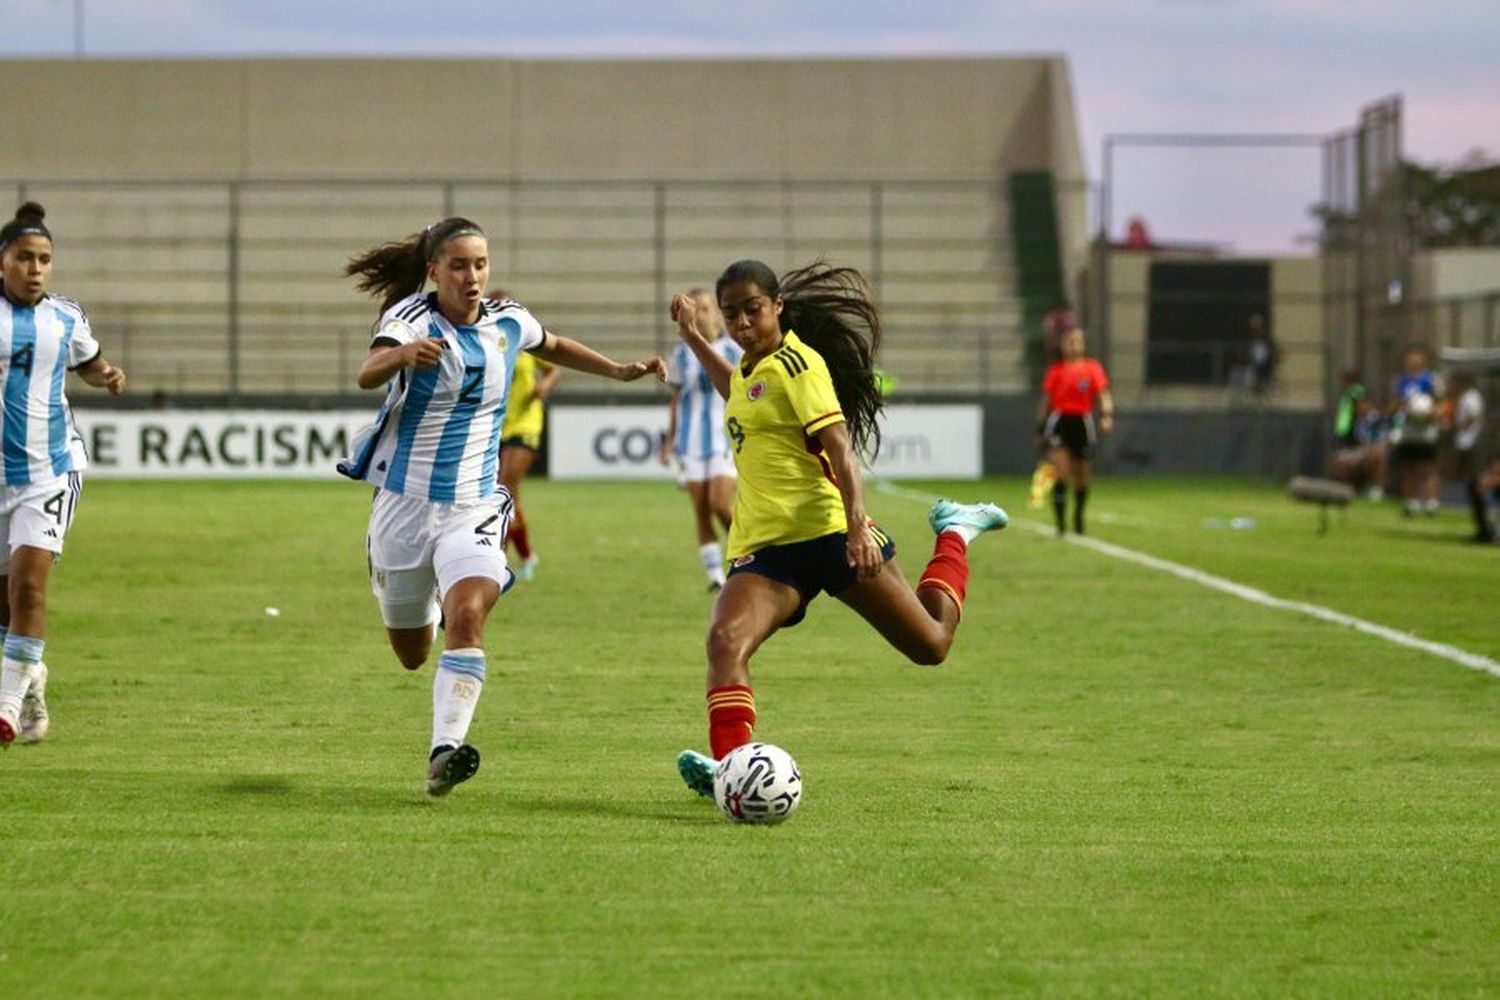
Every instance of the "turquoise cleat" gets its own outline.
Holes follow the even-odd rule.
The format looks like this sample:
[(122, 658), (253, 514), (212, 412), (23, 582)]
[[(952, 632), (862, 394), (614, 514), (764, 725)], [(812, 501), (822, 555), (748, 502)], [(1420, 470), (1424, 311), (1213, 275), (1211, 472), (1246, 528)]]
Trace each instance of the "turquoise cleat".
[(705, 797), (712, 797), (714, 793), (714, 775), (718, 763), (712, 758), (692, 750), (684, 750), (677, 757), (677, 769), (685, 784), (692, 790)]
[(928, 513), (929, 523), (935, 534), (951, 528), (965, 528), (970, 536), (1006, 527), (1009, 520), (1007, 513), (997, 505), (987, 502), (963, 504), (947, 499), (940, 499), (933, 504)]

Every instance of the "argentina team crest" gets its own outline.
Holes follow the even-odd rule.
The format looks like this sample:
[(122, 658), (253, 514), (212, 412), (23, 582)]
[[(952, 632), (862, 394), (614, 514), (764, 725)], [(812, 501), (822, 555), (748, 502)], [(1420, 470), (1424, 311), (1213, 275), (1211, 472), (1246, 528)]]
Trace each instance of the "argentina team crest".
[(766, 388), (766, 383), (762, 380), (758, 380), (747, 387), (747, 399), (752, 402), (756, 401), (763, 396)]

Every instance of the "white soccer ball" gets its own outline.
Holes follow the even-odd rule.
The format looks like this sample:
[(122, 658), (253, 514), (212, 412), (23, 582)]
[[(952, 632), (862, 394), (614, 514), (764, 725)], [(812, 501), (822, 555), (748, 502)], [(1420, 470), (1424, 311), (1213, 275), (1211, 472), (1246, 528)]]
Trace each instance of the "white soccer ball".
[(732, 750), (719, 763), (714, 774), (714, 799), (725, 815), (737, 822), (760, 824), (777, 824), (787, 819), (798, 807), (802, 794), (801, 776), (794, 758), (780, 748), (766, 743), (749, 743)]
[(1405, 408), (1409, 417), (1416, 419), (1425, 419), (1432, 417), (1435, 407), (1435, 402), (1432, 396), (1423, 392), (1416, 392), (1407, 399)]

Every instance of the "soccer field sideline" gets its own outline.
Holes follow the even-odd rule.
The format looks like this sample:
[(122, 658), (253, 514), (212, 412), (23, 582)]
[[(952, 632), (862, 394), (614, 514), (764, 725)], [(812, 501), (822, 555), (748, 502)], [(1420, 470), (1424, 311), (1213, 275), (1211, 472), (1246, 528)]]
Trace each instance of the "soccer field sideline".
[[(1500, 661), (1445, 643), (1435, 642), (1392, 627), (1311, 603), (1284, 599), (1264, 591), (1178, 563), (1090, 537), (1070, 533), (1063, 537), (1066, 542), (1084, 547), (1104, 555), (1168, 574), (1266, 607), (1293, 612), (1352, 629), (1397, 645), (1421, 651), (1500, 678)], [(926, 505), (937, 498), (883, 480), (873, 482), (874, 487), (884, 493)], [(1011, 524), (1050, 537), (1055, 532), (1051, 526), (1032, 519), (1013, 518)]]

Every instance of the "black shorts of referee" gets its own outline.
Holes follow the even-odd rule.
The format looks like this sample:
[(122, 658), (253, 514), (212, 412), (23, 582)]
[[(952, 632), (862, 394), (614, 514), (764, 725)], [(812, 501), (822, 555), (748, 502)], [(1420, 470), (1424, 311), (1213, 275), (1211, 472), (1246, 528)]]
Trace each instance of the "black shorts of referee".
[(1092, 415), (1065, 414), (1054, 411), (1048, 414), (1041, 435), (1051, 449), (1066, 449), (1073, 458), (1086, 460), (1091, 458), (1098, 439)]

